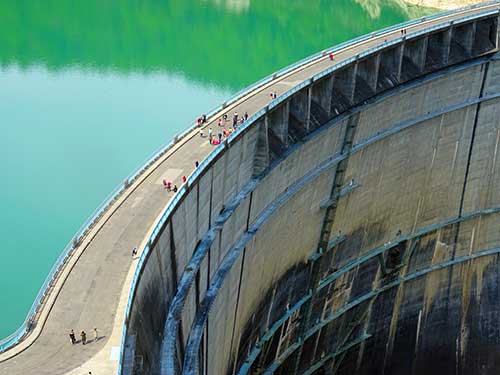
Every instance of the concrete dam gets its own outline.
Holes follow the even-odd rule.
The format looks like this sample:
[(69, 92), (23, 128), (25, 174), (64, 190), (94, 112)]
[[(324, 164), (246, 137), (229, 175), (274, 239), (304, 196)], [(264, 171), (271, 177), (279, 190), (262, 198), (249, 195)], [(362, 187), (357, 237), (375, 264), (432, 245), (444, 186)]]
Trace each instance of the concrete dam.
[(180, 195), (158, 230), (142, 266), (128, 319), (122, 368), (124, 374), (497, 374), (500, 369), (500, 230), (500, 167), (497, 162), (500, 137), (500, 64), (498, 51), (498, 8), (463, 18), (458, 13), (427, 29), (417, 31), (397, 30), (401, 37), (381, 42), (311, 77), (305, 77), (254, 115), (246, 125), (207, 158)]
[(500, 137), (500, 62), (498, 58), (498, 10), (445, 21), (427, 30), (410, 33), (402, 29), (400, 38), (382, 43), (302, 81), (254, 115), (245, 127), (214, 151), (181, 194), (150, 246), (139, 276), (128, 321), (122, 372), (128, 374), (497, 374), (500, 369), (500, 291), (499, 276), (500, 230), (500, 170), (498, 148)]
[[(224, 114), (247, 113), (251, 116), (217, 147), (210, 144), (196, 126), (188, 129), (133, 175), (74, 239), (51, 272), (22, 328), (0, 343), (0, 375), (65, 374), (175, 375), (466, 374), (498, 374), (500, 370), (500, 155), (500, 56), (498, 45), (500, 4), (496, 1), (415, 20), (366, 35), (321, 52), (265, 78), (210, 112), (202, 130), (218, 132), (217, 120)], [(91, 345), (69, 345), (65, 333), (75, 328), (90, 331), (97, 326), (102, 338)], [(164, 178), (177, 182), (180, 191), (168, 195), (161, 184)], [(138, 246), (138, 257), (131, 259), (130, 249)]]

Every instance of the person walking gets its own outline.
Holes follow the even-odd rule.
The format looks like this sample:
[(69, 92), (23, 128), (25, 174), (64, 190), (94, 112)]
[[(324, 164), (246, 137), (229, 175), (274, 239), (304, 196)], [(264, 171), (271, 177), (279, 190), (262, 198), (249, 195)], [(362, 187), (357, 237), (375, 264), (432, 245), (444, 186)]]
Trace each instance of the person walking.
[(209, 128), (208, 132), (209, 134), (209, 141), (211, 145), (212, 142), (212, 135), (213, 133), (212, 128)]
[(218, 135), (218, 139), (220, 144), (222, 141), (222, 136), (223, 134), (219, 132)]
[(74, 330), (71, 330), (69, 334), (70, 340), (71, 340), (71, 344), (74, 345), (76, 343), (76, 339), (75, 335)]
[(162, 180), (163, 184), (165, 190), (167, 187), (167, 183), (166, 179), (164, 179)]
[(171, 182), (167, 182), (166, 188), (168, 192), (170, 192), (172, 187), (172, 183)]
[(334, 61), (334, 54), (333, 53), (329, 53), (329, 55), (328, 55), (330, 60), (333, 61)]
[(186, 183), (187, 179), (186, 176), (183, 176), (182, 178), (182, 182), (185, 183)]
[(137, 247), (134, 247), (132, 251), (132, 257), (134, 258), (137, 254)]
[(222, 126), (222, 118), (219, 118), (218, 121), (218, 126)]
[(198, 168), (199, 166), (199, 162), (197, 161), (195, 161), (195, 168)]
[(249, 116), (247, 111), (246, 113), (245, 111), (244, 117), (245, 121), (247, 121)]
[(223, 113), (223, 121), (226, 122), (228, 118), (228, 116), (226, 112), (224, 115)]
[(233, 126), (236, 125), (237, 125), (238, 119), (238, 114), (236, 111), (233, 116)]
[(204, 136), (203, 129), (201, 128), (200, 127), (199, 132), (200, 138), (203, 138)]
[(177, 186), (175, 185), (174, 184), (173, 191), (175, 194), (178, 190)]
[(99, 337), (97, 328), (95, 327), (93, 331), (94, 335), (94, 342), (98, 341)]
[(86, 345), (87, 339), (85, 331), (82, 330), (80, 335), (81, 337), (81, 339), (82, 345)]

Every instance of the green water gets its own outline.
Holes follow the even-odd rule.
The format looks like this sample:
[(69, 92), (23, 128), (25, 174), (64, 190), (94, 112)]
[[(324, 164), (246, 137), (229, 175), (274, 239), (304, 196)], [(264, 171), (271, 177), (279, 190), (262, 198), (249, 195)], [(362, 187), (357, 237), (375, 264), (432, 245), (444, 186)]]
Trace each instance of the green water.
[(197, 115), (210, 109), (238, 90), (272, 72), (326, 47), (368, 32), (421, 15), (429, 11), (405, 7), (394, 1), (346, 0), (124, 0), (120, 1), (4, 0), (0, 2), (0, 190), (0, 338), (8, 335), (22, 323), (38, 290), (55, 259), (78, 228), (112, 189), (153, 151), (190, 123)]

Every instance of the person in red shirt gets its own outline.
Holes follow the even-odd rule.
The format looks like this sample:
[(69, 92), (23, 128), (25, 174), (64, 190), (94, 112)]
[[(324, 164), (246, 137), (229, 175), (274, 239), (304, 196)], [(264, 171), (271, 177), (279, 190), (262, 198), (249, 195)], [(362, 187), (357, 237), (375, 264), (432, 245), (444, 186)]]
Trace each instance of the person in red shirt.
[(187, 180), (186, 176), (183, 176), (182, 178), (182, 182), (185, 183)]

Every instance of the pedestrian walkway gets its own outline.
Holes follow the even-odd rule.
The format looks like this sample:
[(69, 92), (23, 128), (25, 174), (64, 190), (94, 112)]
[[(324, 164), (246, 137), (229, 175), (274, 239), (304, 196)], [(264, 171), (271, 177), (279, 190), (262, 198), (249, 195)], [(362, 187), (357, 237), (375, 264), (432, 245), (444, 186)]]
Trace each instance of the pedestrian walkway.
[[(63, 275), (51, 295), (54, 302), (47, 303), (42, 312), (40, 321), (35, 330), (23, 343), (0, 355), (0, 375), (30, 375), (87, 374), (90, 370), (94, 375), (116, 374), (125, 307), (132, 278), (139, 254), (134, 259), (131, 255), (133, 247), (143, 250), (142, 244), (162, 211), (174, 194), (165, 190), (163, 179), (181, 187), (183, 176), (189, 176), (195, 167), (195, 161), (201, 162), (215, 147), (196, 130), (177, 144), (150, 168), (104, 216), (71, 260)], [(333, 61), (328, 55), (295, 70), (250, 93), (225, 110), (228, 115), (227, 129), (231, 123), (234, 112), (251, 115), (270, 103), (270, 91), (279, 96), (304, 80), (336, 63), (351, 57), (392, 38), (399, 38), (402, 34), (399, 29), (336, 52)], [(203, 133), (208, 135), (208, 128), (212, 128), (215, 136), (222, 129), (217, 123), (222, 114), (209, 118)], [(71, 344), (68, 334), (73, 329), (78, 340), (82, 331), (87, 332), (87, 345)], [(443, 18), (407, 27), (407, 33), (441, 23)], [(446, 17), (447, 20), (481, 12), (489, 8), (481, 8)], [(94, 326), (98, 329), (100, 340), (94, 341)], [(488, 5), (492, 10), (499, 5)]]

